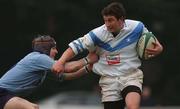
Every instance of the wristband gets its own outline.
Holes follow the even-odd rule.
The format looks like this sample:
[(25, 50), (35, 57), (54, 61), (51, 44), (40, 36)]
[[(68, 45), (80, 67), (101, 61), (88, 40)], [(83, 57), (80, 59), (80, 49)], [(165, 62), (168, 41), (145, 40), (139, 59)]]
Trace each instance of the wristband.
[(90, 73), (89, 68), (88, 70), (88, 66), (84, 66), (84, 68), (86, 72), (86, 73)]
[(84, 59), (83, 57), (83, 59), (85, 63), (85, 65), (89, 64), (89, 62), (86, 56)]

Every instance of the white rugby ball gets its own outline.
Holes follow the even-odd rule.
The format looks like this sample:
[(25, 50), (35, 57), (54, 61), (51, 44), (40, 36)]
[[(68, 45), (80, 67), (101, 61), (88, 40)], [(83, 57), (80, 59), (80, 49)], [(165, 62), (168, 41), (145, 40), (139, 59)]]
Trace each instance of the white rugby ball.
[(140, 58), (146, 60), (150, 58), (150, 55), (149, 57), (145, 51), (145, 49), (150, 49), (155, 47), (153, 43), (157, 42), (156, 41), (156, 37), (150, 32), (149, 32), (142, 34), (142, 35), (138, 41), (137, 44), (137, 52)]

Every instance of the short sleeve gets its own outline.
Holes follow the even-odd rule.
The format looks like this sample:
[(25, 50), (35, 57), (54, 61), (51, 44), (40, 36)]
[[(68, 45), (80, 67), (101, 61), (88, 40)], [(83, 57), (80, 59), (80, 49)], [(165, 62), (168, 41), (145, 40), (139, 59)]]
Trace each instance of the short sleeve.
[(48, 56), (44, 54), (40, 55), (39, 55), (36, 60), (35, 62), (37, 69), (42, 70), (51, 70), (52, 67), (55, 62), (53, 59)]

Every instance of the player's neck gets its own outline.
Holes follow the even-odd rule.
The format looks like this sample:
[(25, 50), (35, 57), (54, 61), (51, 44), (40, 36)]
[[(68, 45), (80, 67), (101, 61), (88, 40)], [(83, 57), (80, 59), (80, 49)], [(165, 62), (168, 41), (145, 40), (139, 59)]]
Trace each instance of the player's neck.
[(117, 32), (112, 32), (114, 38), (115, 37), (119, 34), (120, 31), (115, 31)]

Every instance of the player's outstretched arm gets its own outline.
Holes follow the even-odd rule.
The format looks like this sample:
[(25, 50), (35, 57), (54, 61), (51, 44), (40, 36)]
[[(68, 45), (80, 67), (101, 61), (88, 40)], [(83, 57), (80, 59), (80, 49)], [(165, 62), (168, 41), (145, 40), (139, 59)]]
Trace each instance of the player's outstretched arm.
[(92, 68), (92, 66), (94, 65), (91, 64), (87, 65), (75, 72), (67, 73), (62, 74), (64, 75), (64, 80), (70, 80), (78, 78), (86, 74), (91, 72)]
[(65, 71), (63, 72), (70, 73), (74, 72), (80, 69), (86, 65), (88, 64), (92, 64), (98, 61), (98, 57), (95, 53), (91, 52), (92, 53), (89, 53), (87, 57), (81, 59), (76, 61), (67, 62), (65, 65)]
[(71, 48), (68, 48), (62, 55), (59, 59), (60, 60), (56, 60), (58, 61), (53, 65), (52, 70), (53, 71), (51, 72), (58, 73), (56, 74), (64, 72), (64, 67), (66, 62), (73, 58), (75, 55), (75, 54)]

